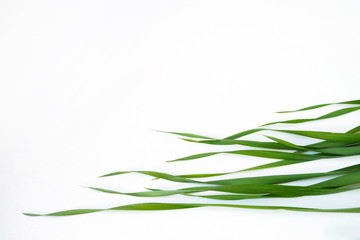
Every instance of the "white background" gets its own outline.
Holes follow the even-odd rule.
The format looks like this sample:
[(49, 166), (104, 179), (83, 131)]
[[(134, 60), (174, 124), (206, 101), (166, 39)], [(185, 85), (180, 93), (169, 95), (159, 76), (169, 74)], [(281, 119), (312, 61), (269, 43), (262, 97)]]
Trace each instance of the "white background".
[[(174, 196), (156, 200), (113, 195), (93, 191), (80, 186), (96, 186), (126, 191), (141, 191), (145, 186), (174, 187), (178, 186), (135, 174), (104, 179), (96, 179), (99, 175), (118, 170), (159, 170), (177, 174), (230, 171), (268, 162), (264, 159), (224, 155), (180, 163), (163, 163), (167, 160), (195, 153), (225, 149), (188, 143), (169, 135), (151, 131), (151, 129), (190, 132), (218, 137), (255, 127), (267, 122), (291, 117), (272, 113), (319, 103), (359, 99), (360, 55), (360, 3), (356, 1), (297, 1), (293, 0), (257, 1), (173, 1), (145, 1), (91, 0), (39, 1), (1, 0), (0, 5), (0, 168), (0, 240), (125, 239), (278, 239), (334, 239), (338, 240), (359, 239), (360, 214), (337, 214), (210, 208), (204, 208), (158, 212), (106, 212), (70, 217), (26, 217), (21, 212), (45, 213), (76, 208), (104, 208), (144, 201), (211, 202), (215, 201)], [(358, 202), (360, 191), (314, 198), (262, 201), (243, 201), (248, 204), (265, 204), (331, 208), (360, 206)], [(341, 162), (333, 160), (245, 174), (241, 176), (271, 173), (324, 171), (357, 162), (357, 158), (348, 158)], [(304, 125), (318, 130), (343, 131), (355, 126), (360, 114), (354, 113), (342, 118)], [(316, 116), (334, 107), (290, 116), (305, 117)]]

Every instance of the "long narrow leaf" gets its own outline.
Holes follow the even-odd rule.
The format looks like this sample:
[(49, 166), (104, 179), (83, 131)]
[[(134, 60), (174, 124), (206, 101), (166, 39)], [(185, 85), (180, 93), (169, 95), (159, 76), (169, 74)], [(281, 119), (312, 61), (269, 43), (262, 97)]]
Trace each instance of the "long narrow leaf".
[(232, 185), (204, 186), (197, 187), (185, 188), (173, 190), (163, 190), (135, 192), (125, 193), (127, 192), (120, 192), (101, 188), (89, 187), (90, 189), (106, 193), (126, 195), (141, 197), (158, 197), (169, 196), (179, 194), (194, 193), (210, 191), (214, 191), (231, 193), (250, 194), (271, 194), (272, 196), (283, 197), (295, 197), (302, 196), (321, 195), (338, 193), (353, 190), (353, 188), (324, 188), (304, 186), (293, 186), (270, 184), (234, 184)]
[(275, 124), (282, 123), (290, 124), (308, 122), (318, 120), (326, 119), (328, 118), (332, 118), (340, 116), (356, 111), (360, 109), (360, 108), (358, 105), (357, 107), (353, 107), (337, 110), (321, 116), (316, 118), (300, 119), (296, 119), (283, 121), (279, 121), (270, 123), (263, 124), (262, 126), (266, 126)]
[(320, 159), (325, 157), (328, 158), (334, 157), (336, 156), (317, 154), (312, 154), (314, 155), (307, 154), (293, 153), (276, 151), (260, 150), (237, 150), (235, 151), (213, 152), (208, 153), (204, 153), (192, 155), (185, 157), (167, 161), (168, 162), (183, 161), (188, 160), (192, 160), (224, 153), (231, 154), (235, 154), (251, 156), (258, 157), (274, 159), (290, 160), (299, 161), (304, 161), (315, 160)]
[(201, 207), (227, 207), (248, 209), (271, 210), (288, 210), (292, 211), (313, 212), (341, 213), (360, 213), (360, 207), (356, 208), (327, 209), (313, 208), (296, 207), (280, 206), (263, 206), (247, 205), (225, 204), (211, 204), (189, 203), (153, 203), (141, 203), (125, 205), (120, 206), (106, 209), (77, 209), (57, 212), (46, 214), (23, 213), (24, 215), (31, 216), (66, 216), (75, 215), (105, 211), (111, 211), (126, 210), (135, 211), (164, 210), (168, 210), (183, 209)]
[(354, 105), (358, 105), (360, 104), (360, 100), (353, 100), (349, 101), (346, 101), (333, 103), (321, 104), (311, 106), (295, 110), (285, 111), (280, 111), (276, 113), (287, 113), (303, 111), (308, 110), (316, 109), (327, 106), (334, 105), (347, 104)]

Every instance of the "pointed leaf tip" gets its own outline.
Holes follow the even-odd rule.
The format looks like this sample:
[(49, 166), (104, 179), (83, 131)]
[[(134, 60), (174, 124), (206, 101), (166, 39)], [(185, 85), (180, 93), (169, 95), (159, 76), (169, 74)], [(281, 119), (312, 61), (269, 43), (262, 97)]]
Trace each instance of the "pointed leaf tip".
[(30, 216), (42, 216), (40, 214), (28, 213), (22, 213), (23, 215)]

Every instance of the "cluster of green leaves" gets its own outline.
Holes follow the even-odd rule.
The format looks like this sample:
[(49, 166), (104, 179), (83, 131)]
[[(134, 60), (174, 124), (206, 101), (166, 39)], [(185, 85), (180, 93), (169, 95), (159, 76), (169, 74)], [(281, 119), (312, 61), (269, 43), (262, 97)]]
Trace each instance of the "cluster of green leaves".
[[(360, 208), (326, 209), (279, 206), (264, 206), (229, 204), (225, 200), (234, 200), (268, 198), (290, 198), (304, 196), (313, 196), (345, 192), (360, 188), (360, 164), (326, 172), (249, 177), (211, 180), (198, 180), (203, 178), (219, 176), (240, 172), (288, 165), (322, 159), (337, 158), (348, 156), (360, 155), (360, 125), (344, 133), (317, 131), (291, 130), (263, 128), (275, 124), (294, 124), (332, 118), (360, 110), (360, 100), (316, 105), (292, 111), (280, 112), (282, 113), (297, 112), (321, 108), (331, 105), (338, 105), (343, 108), (315, 118), (297, 119), (267, 123), (258, 128), (248, 130), (220, 139), (190, 133), (166, 132), (180, 136), (182, 140), (197, 143), (217, 145), (239, 145), (251, 147), (253, 149), (203, 153), (189, 156), (169, 161), (184, 161), (197, 159), (220, 154), (235, 154), (274, 159), (275, 162), (229, 172), (215, 173), (205, 173), (181, 175), (174, 175), (166, 173), (153, 171), (120, 171), (107, 174), (100, 177), (107, 177), (129, 173), (137, 173), (174, 182), (186, 183), (193, 186), (185, 188), (168, 190), (156, 189), (150, 189), (140, 192), (122, 192), (100, 188), (90, 187), (90, 189), (107, 193), (144, 197), (159, 197), (179, 194), (188, 196), (221, 200), (225, 201), (219, 204), (207, 203), (145, 203), (125, 205), (106, 209), (77, 209), (45, 214), (23, 213), (29, 216), (64, 216), (82, 214), (110, 210), (163, 210), (192, 208), (210, 206), (256, 209), (278, 209), (298, 211), (360, 213)], [(300, 138), (309, 138), (321, 140), (315, 144), (299, 145), (271, 136), (265, 136), (271, 141), (253, 141), (240, 139), (246, 136), (260, 131), (277, 132), (294, 135)], [(301, 180), (318, 178), (331, 175), (331, 180), (326, 180), (307, 186), (285, 185), (289, 183)], [(213, 191), (220, 194), (208, 195), (199, 195), (201, 192)]]

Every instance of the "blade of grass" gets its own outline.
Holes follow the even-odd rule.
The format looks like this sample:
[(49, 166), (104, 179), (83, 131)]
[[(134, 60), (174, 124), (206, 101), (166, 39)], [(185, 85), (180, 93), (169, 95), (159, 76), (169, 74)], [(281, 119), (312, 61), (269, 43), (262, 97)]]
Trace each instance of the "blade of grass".
[(193, 138), (200, 139), (213, 139), (213, 138), (200, 135), (196, 134), (188, 133), (177, 132), (173, 132), (165, 131), (156, 130), (154, 131), (165, 133), (176, 135), (180, 136)]
[(297, 119), (282, 121), (273, 122), (264, 124), (261, 126), (265, 126), (282, 123), (290, 124), (301, 123), (319, 120), (325, 119), (332, 118), (344, 115), (355, 111), (360, 110), (360, 107), (358, 106), (356, 107), (351, 107), (334, 111), (316, 118), (301, 119)]
[(128, 193), (124, 192), (120, 192), (106, 189), (93, 187), (88, 187), (90, 189), (102, 192), (114, 194), (127, 195), (139, 197), (158, 197), (169, 196), (179, 194), (197, 193), (201, 192), (212, 191), (232, 193), (249, 194), (271, 194), (272, 196), (288, 198), (289, 197), (310, 196), (331, 194), (354, 190), (354, 188), (323, 188), (307, 186), (290, 186), (286, 185), (264, 184), (234, 184), (230, 185), (205, 186), (186, 188), (179, 189), (173, 190), (160, 190), (152, 191), (132, 192)]
[(360, 100), (350, 100), (352, 101), (347, 101), (332, 103), (320, 104), (307, 107), (295, 110), (285, 111), (280, 111), (276, 113), (286, 113), (297, 112), (309, 110), (321, 108), (327, 106), (334, 105), (349, 104), (354, 105), (358, 105), (360, 104)]
[(247, 205), (225, 204), (212, 204), (190, 203), (160, 203), (152, 202), (150, 203), (141, 203), (125, 205), (115, 207), (106, 209), (77, 209), (57, 212), (45, 214), (23, 213), (24, 215), (31, 216), (66, 216), (75, 215), (105, 211), (116, 211), (120, 210), (139, 211), (162, 210), (169, 210), (182, 209), (202, 207), (227, 207), (248, 209), (269, 210), (287, 210), (292, 211), (311, 212), (344, 213), (360, 213), (360, 207), (356, 208), (325, 209), (315, 208), (294, 207), (282, 206), (267, 206)]
[(167, 180), (176, 182), (193, 183), (198, 183), (198, 181), (196, 181), (189, 179), (173, 175), (170, 174), (153, 171), (117, 171), (119, 172), (115, 172), (100, 176), (101, 177), (106, 177), (111, 176), (120, 175), (128, 173), (138, 173), (150, 176)]
[(281, 145), (283, 145), (285, 147), (291, 148), (293, 150), (307, 151), (311, 151), (311, 149), (307, 149), (306, 147), (302, 146), (296, 145), (287, 141), (274, 137), (265, 135), (265, 137), (266, 137), (276, 142)]
[(309, 154), (293, 153), (276, 151), (260, 150), (237, 150), (235, 151), (230, 151), (216, 152), (204, 153), (192, 155), (185, 157), (167, 161), (168, 162), (170, 162), (192, 160), (224, 153), (229, 154), (235, 154), (251, 156), (258, 157), (274, 159), (289, 160), (298, 161), (302, 161), (317, 160), (325, 157), (328, 158), (339, 157), (337, 156), (328, 155), (320, 154), (315, 154), (311, 155)]
[(294, 150), (295, 148), (274, 142), (263, 142), (259, 141), (241, 140), (225, 140), (221, 139), (205, 140), (196, 140), (181, 138), (183, 140), (190, 142), (200, 143), (204, 143), (214, 145), (240, 145), (252, 147), (263, 148), (269, 149), (288, 150)]
[(327, 188), (332, 187), (330, 188), (337, 187), (342, 187), (351, 185), (358, 184), (360, 183), (360, 171), (358, 171), (356, 172), (348, 173), (344, 175), (325, 181), (316, 184), (310, 185), (313, 187), (317, 187), (322, 188), (326, 187)]
[[(348, 143), (348, 144), (353, 143), (360, 143), (360, 134), (348, 133), (324, 132), (326, 131), (314, 131), (294, 130), (272, 129), (260, 128), (256, 128), (258, 129), (252, 129), (253, 131), (248, 130), (247, 132), (271, 131), (287, 133), (312, 138), (324, 140), (331, 142)], [(245, 132), (241, 132), (225, 138), (225, 140), (229, 140), (229, 139), (233, 140), (238, 138), (244, 136), (243, 133)]]
[[(104, 175), (100, 177), (120, 175), (126, 173), (139, 173), (145, 175), (151, 176), (170, 181), (175, 182), (181, 182), (206, 184), (219, 185), (244, 184), (249, 184), (253, 183), (260, 184), (274, 184), (283, 183), (300, 180), (311, 178), (321, 177), (325, 176), (338, 175), (342, 173), (338, 172), (334, 172), (314, 173), (298, 174), (276, 175), (265, 176), (255, 177), (248, 177), (228, 179), (207, 181), (197, 181), (182, 177), (163, 173), (151, 171), (124, 171), (122, 172), (116, 172), (109, 174)], [(342, 172), (344, 173), (351, 172), (355, 170), (350, 169)], [(229, 174), (228, 172), (223, 174)], [(201, 176), (204, 177), (209, 177), (207, 176)], [(210, 175), (213, 176), (213, 174)]]

